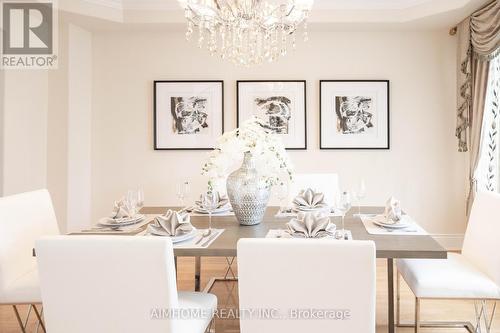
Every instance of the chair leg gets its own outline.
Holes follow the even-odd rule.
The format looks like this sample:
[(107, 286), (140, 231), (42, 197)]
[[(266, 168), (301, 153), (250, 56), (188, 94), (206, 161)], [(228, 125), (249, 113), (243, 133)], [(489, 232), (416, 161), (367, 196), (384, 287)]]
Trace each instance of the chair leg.
[(215, 333), (215, 329), (214, 318), (212, 318), (212, 319), (209, 324), (209, 325), (206, 330), (205, 332), (208, 333)]
[(415, 299), (415, 333), (419, 333), (420, 331), (420, 300), (417, 296)]
[(13, 305), (13, 307), (17, 320), (22, 332), (25, 333), (26, 333), (25, 326), (23, 323), (16, 305)]
[(494, 300), (493, 305), (491, 316), (489, 320), (488, 326), (488, 330), (492, 329), (491, 328), (495, 313), (496, 309), (496, 300), (495, 302)]
[(396, 268), (396, 326), (400, 325), (400, 275), (398, 270)]
[(42, 327), (43, 332), (46, 332), (45, 326), (43, 322), (42, 317), (40, 313), (36, 307), (37, 306), (33, 304), (33, 308), (38, 320), (39, 325)]
[(484, 309), (481, 305), (480, 307), (481, 302), (476, 300), (475, 302), (474, 300), (474, 306), (476, 319), (476, 323), (474, 329), (475, 329), (475, 333), (482, 333), (482, 327), (481, 320), (483, 317), (483, 313)]

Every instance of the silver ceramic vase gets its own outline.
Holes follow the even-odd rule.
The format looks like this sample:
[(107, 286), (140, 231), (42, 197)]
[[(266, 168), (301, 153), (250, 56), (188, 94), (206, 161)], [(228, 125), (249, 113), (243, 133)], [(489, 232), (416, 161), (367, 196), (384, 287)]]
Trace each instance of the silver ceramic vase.
[(260, 223), (263, 219), (264, 215), (270, 196), (270, 191), (269, 187), (262, 187), (259, 183), (259, 178), (252, 154), (246, 151), (244, 160), (240, 168), (229, 175), (227, 181), (227, 190), (228, 196), (236, 217), (241, 225), (255, 225)]

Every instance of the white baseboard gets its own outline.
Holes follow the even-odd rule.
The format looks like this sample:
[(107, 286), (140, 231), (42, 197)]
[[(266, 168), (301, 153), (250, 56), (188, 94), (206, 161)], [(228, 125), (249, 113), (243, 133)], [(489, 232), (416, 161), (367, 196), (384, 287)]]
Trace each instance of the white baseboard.
[(431, 236), (447, 250), (450, 251), (461, 251), (463, 242), (464, 236), (463, 234), (431, 234)]

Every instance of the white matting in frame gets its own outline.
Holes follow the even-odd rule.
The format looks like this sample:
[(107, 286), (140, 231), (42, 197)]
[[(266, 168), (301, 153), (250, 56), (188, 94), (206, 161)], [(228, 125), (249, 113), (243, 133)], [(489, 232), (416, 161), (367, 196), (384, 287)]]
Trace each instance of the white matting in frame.
[(329, 81), (325, 80), (320, 82), (320, 149), (390, 149), (389, 109), (389, 80), (363, 80)]
[(306, 81), (300, 80), (271, 81), (267, 80), (260, 81), (238, 81), (237, 84), (238, 102), (237, 100), (238, 110), (237, 118), (239, 126), (253, 115), (257, 116), (265, 121), (270, 131), (279, 136), (287, 149), (307, 149), (306, 96)]
[(218, 137), (223, 134), (223, 81), (154, 81), (154, 134), (155, 150), (208, 150), (214, 148)]

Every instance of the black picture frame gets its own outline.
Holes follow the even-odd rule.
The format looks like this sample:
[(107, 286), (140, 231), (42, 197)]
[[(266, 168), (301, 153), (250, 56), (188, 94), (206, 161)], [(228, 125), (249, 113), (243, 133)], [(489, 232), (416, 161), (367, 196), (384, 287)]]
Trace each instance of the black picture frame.
[[(320, 150), (390, 150), (390, 141), (391, 137), (390, 122), (390, 80), (382, 79), (377, 80), (320, 80), (319, 83), (319, 145)], [(387, 138), (387, 142), (386, 146), (382, 147), (324, 147), (322, 137), (323, 106), (322, 108), (323, 100), (323, 83), (328, 83), (333, 82), (337, 83), (339, 82), (354, 83), (358, 82), (365, 83), (385, 83), (387, 92), (386, 95), (387, 115), (387, 119), (386, 123), (387, 129), (386, 134)]]
[(216, 147), (159, 147), (158, 140), (157, 124), (158, 118), (158, 111), (157, 104), (158, 100), (157, 91), (158, 85), (162, 83), (176, 83), (180, 84), (199, 83), (209, 83), (220, 84), (221, 108), (221, 124), (220, 122), (221, 129), (221, 133), (217, 135), (222, 135), (224, 132), (224, 80), (153, 80), (153, 129), (154, 151), (197, 151), (212, 150)]
[(236, 99), (237, 107), (236, 122), (236, 126), (239, 127), (240, 125), (240, 85), (247, 83), (303, 83), (304, 107), (304, 111), (303, 109), (304, 117), (304, 145), (301, 147), (286, 147), (286, 150), (307, 150), (307, 143), (308, 145), (307, 138), (307, 80), (237, 80), (236, 85)]

